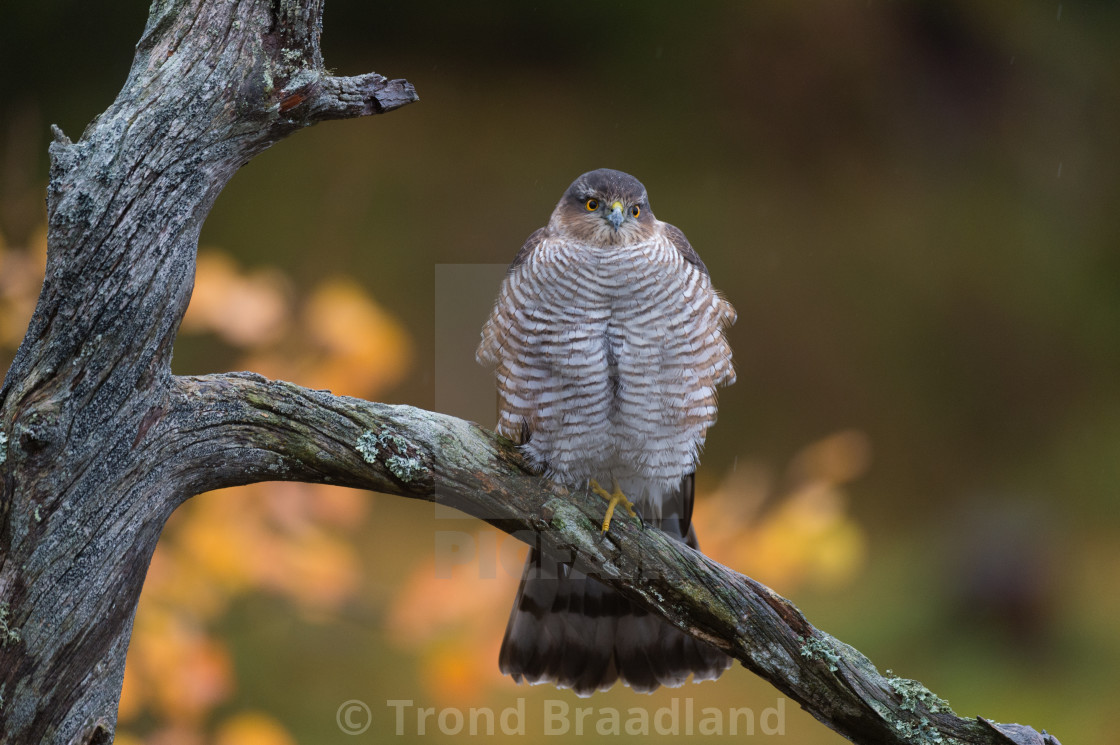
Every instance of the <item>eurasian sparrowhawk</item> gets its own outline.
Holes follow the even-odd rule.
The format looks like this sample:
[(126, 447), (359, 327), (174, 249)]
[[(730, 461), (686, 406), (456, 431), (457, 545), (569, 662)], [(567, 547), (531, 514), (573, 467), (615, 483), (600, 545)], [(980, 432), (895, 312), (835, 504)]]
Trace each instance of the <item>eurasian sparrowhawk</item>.
[[(722, 330), (735, 320), (735, 311), (713, 288), (707, 269), (680, 229), (654, 217), (644, 186), (629, 174), (603, 168), (581, 175), (564, 193), (546, 226), (531, 234), (511, 265), (477, 350), (478, 361), (495, 367), (499, 392), (498, 432), (519, 443), (522, 451), (548, 478), (576, 489), (589, 487), (611, 500), (603, 528), (606, 532), (615, 504), (639, 510), (644, 520), (696, 548), (691, 522), (695, 470), (707, 430), (716, 420), (716, 388), (734, 382), (731, 352)], [(617, 679), (642, 692), (683, 684), (691, 673), (695, 681), (718, 678), (731, 659), (712, 646), (687, 635), (574, 568), (548, 560), (531, 550), (501, 649), (500, 669), (520, 682), (551, 682), (582, 695), (610, 687)]]

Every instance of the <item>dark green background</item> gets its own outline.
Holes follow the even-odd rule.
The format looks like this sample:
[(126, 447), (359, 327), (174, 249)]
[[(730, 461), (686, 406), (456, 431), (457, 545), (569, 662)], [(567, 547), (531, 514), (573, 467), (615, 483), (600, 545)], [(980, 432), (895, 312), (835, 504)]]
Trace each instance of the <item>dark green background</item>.
[[(413, 376), (390, 400), (432, 406), (435, 264), (508, 262), (576, 174), (599, 166), (628, 170), (646, 183), (656, 215), (683, 228), (740, 314), (731, 335), (740, 381), (722, 395), (720, 422), (710, 435), (700, 479), (713, 484), (738, 456), (782, 466), (802, 445), (842, 428), (866, 432), (875, 454), (871, 471), (852, 487), (853, 510), (870, 534), (869, 568), (855, 591), (794, 597), (814, 622), (949, 699), (959, 713), (1047, 727), (1066, 742), (1089, 742), (1116, 728), (1120, 559), (1120, 77), (1120, 6), (1114, 3), (882, 2), (519, 3), (332, 2), (326, 8), (323, 47), (327, 65), (341, 75), (372, 70), (413, 81), (422, 101), (384, 117), (322, 125), (283, 142), (245, 167), (217, 202), (202, 237), (250, 266), (278, 264), (301, 283), (337, 274), (352, 275), (404, 320), (419, 352)], [(120, 89), (148, 10), (141, 2), (20, 2), (0, 10), (0, 164), (4, 234), (15, 244), (41, 221), (48, 124), (57, 123), (74, 139)], [(330, 716), (251, 686), (238, 694), (279, 715), (301, 737), (334, 726)], [(216, 343), (193, 341), (177, 349), (176, 372), (225, 370), (235, 354)], [(372, 689), (375, 669), (338, 660), (329, 672)], [(378, 634), (375, 621), (349, 630), (355, 639)], [(837, 738), (809, 723), (805, 737)]]

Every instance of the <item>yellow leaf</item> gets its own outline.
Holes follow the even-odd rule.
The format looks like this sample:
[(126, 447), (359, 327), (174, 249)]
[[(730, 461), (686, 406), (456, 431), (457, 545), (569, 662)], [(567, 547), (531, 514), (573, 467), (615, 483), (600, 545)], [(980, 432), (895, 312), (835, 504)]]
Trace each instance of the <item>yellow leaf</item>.
[(274, 719), (262, 713), (246, 712), (235, 715), (224, 721), (218, 730), (214, 739), (214, 745), (295, 745), (295, 741), (285, 728)]
[(231, 258), (222, 252), (208, 250), (199, 252), (196, 268), (195, 286), (190, 304), (183, 321), (183, 329), (190, 332), (215, 332), (230, 344), (241, 347), (262, 346), (276, 340), (288, 330), (288, 302), (285, 282), (280, 274), (272, 270), (258, 270), (248, 273), (242, 272)]
[(864, 473), (870, 464), (871, 454), (870, 441), (866, 434), (858, 430), (844, 430), (822, 439), (804, 448), (793, 460), (790, 467), (791, 478), (795, 484), (808, 481), (819, 480), (835, 484), (848, 483)]
[(372, 300), (356, 283), (345, 279), (335, 279), (320, 284), (309, 299), (303, 313), (304, 331), (324, 353), (324, 358), (308, 371), (308, 385), (326, 388), (335, 392), (368, 396), (400, 380), (407, 369), (411, 359), (411, 347), (407, 334), (401, 325)]

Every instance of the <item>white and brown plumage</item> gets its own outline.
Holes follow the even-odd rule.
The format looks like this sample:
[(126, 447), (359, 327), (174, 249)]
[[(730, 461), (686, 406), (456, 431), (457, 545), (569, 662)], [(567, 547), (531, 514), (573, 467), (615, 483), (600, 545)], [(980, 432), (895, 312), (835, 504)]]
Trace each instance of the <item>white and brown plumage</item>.
[[(713, 288), (706, 268), (681, 231), (653, 216), (643, 184), (623, 172), (601, 169), (581, 175), (565, 192), (547, 226), (532, 234), (511, 265), (477, 351), (478, 361), (495, 366), (500, 398), (498, 432), (517, 441), (530, 460), (553, 480), (576, 488), (611, 483), (631, 500), (646, 520), (695, 547), (690, 521), (695, 467), (707, 430), (716, 420), (716, 388), (734, 381), (731, 353), (722, 330), (735, 319), (734, 310)], [(618, 678), (636, 690), (651, 691), (661, 685), (680, 686), (691, 673), (695, 681), (716, 678), (731, 662), (724, 654), (649, 615), (600, 583), (564, 566), (549, 565), (535, 549), (530, 555), (502, 646), (499, 667), (519, 681), (554, 683), (583, 695), (610, 687)]]

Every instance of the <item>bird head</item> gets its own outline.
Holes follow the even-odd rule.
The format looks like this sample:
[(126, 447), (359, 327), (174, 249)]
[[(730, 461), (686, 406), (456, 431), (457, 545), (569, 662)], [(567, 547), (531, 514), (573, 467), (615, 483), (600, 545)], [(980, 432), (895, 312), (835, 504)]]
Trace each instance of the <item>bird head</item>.
[(578, 239), (596, 244), (623, 245), (638, 243), (650, 237), (653, 233), (655, 219), (650, 209), (646, 189), (637, 179), (623, 172), (609, 169), (598, 169), (582, 175), (572, 183), (557, 206), (554, 217), (561, 229)]

